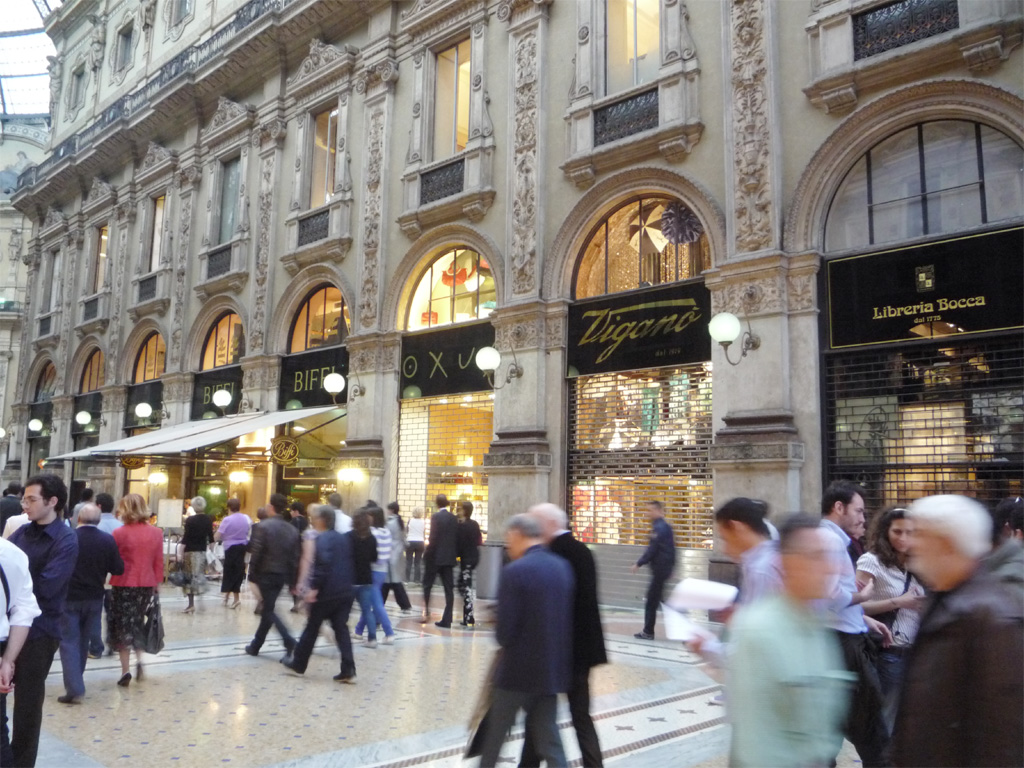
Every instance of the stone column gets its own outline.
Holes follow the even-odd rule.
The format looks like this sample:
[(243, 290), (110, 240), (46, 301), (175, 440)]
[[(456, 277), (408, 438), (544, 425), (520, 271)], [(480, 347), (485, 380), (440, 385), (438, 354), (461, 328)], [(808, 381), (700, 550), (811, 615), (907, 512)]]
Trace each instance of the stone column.
[(241, 359), (243, 378), (241, 398), (239, 412), (276, 411), (278, 406), (278, 394), (281, 364), (280, 356), (274, 355), (263, 355), (251, 354)]
[(397, 353), (394, 344), (386, 342), (386, 336), (380, 332), (348, 337), (349, 367), (345, 393), (348, 412), (348, 433), (345, 446), (339, 451), (337, 469), (358, 469), (362, 477), (348, 485), (339, 480), (338, 487), (345, 503), (357, 508), (370, 497), (385, 505), (395, 491), (384, 487), (385, 461), (384, 427), (396, 422), (394, 411), (398, 403), (397, 384)]
[(168, 426), (190, 421), (194, 374), (189, 372), (180, 372), (178, 373), (166, 373), (161, 378), (163, 385), (162, 397), (163, 401), (163, 408), (167, 413), (167, 418), (162, 420), (161, 426)]

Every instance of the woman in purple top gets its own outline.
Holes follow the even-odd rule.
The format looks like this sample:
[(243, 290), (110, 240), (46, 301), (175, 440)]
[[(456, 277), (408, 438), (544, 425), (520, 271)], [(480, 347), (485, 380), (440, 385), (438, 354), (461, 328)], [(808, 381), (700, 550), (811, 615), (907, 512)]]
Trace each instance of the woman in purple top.
[(234, 594), (234, 601), (230, 607), (236, 610), (240, 605), (240, 591), (245, 572), (245, 557), (251, 524), (250, 516), (240, 511), (240, 501), (236, 498), (232, 498), (227, 501), (228, 514), (221, 522), (214, 538), (222, 543), (224, 550), (224, 568), (221, 585), (221, 592), (224, 596), (224, 606), (228, 605), (229, 595)]

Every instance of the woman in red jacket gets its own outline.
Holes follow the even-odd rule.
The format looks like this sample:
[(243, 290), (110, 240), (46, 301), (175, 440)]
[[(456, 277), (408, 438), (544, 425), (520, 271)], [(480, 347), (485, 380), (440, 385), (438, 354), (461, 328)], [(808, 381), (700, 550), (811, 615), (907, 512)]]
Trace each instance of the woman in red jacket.
[(136, 679), (141, 680), (143, 672), (140, 650), (144, 641), (143, 620), (151, 600), (158, 600), (158, 587), (164, 575), (164, 548), (162, 530), (149, 523), (150, 514), (144, 499), (139, 494), (127, 494), (120, 502), (117, 514), (124, 526), (114, 530), (113, 535), (125, 566), (123, 575), (112, 577), (112, 608), (110, 616), (111, 645), (119, 651), (122, 673), (117, 685), (127, 688), (132, 678), (130, 667), (130, 649), (136, 649)]

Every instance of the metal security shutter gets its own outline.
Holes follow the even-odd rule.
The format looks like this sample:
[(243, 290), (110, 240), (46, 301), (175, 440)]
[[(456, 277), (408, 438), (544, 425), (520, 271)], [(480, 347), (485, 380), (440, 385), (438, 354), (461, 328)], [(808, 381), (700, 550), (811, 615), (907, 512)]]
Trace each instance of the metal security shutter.
[(865, 487), (869, 511), (936, 493), (968, 495), (987, 503), (1012, 495), (1020, 495), (1024, 476), (1024, 347), (1019, 333), (1012, 337), (981, 340), (949, 339), (936, 343), (827, 355), (825, 359), (827, 479), (855, 479)]
[(710, 362), (671, 368), (580, 376), (569, 381), (568, 506), (577, 538), (589, 543), (642, 545), (648, 542), (650, 524), (644, 514), (645, 502), (660, 500), (675, 531), (677, 546), (711, 549), (713, 533), (712, 477), (708, 459), (712, 439), (711, 386)]
[(433, 500), (438, 493), (444, 493), (451, 502), (468, 498), (474, 505), (473, 517), (486, 532), (488, 491), (487, 475), (483, 473), (483, 458), (493, 439), (493, 394), (484, 392), (429, 398), (408, 399), (401, 401), (397, 499), (407, 520), (416, 506), (426, 507), (429, 515), (433, 510)]

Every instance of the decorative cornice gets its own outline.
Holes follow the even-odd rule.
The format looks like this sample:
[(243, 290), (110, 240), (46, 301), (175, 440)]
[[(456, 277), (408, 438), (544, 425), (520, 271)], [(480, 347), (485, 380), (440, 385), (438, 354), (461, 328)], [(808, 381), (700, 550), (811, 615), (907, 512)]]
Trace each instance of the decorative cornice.
[(170, 175), (175, 171), (178, 161), (177, 153), (151, 141), (136, 173), (136, 178), (139, 183), (144, 185), (148, 184), (162, 175)]
[(94, 178), (90, 189), (85, 199), (82, 204), (82, 212), (90, 216), (104, 208), (113, 208), (117, 200), (117, 192), (113, 186), (99, 178)]
[(290, 97), (301, 98), (320, 89), (327, 83), (331, 83), (352, 73), (358, 54), (358, 49), (347, 45), (340, 47), (327, 44), (314, 37), (310, 43), (309, 53), (303, 60), (295, 74), (287, 79), (287, 92)]
[(201, 133), (203, 143), (210, 147), (217, 147), (237, 137), (240, 133), (247, 132), (256, 119), (256, 109), (249, 105), (240, 104), (221, 96), (218, 100), (217, 107), (207, 126)]
[(409, 35), (414, 42), (428, 42), (439, 33), (449, 33), (452, 28), (467, 23), (475, 17), (484, 15), (486, 11), (486, 0), (420, 0), (411, 8), (401, 14), (401, 31)]

